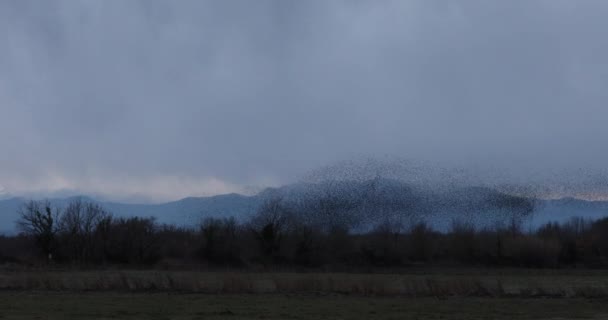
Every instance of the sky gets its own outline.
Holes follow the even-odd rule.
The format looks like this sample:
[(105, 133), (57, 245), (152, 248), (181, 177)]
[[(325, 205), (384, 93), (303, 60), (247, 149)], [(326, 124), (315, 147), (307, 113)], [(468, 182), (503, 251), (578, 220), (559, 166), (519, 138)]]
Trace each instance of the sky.
[(193, 1), (1, 0), (0, 11), (0, 195), (50, 195), (65, 192), (93, 194), (113, 200), (161, 202), (185, 197), (237, 192), (244, 193), (296, 181), (317, 168), (363, 157), (396, 158), (479, 171), (489, 182), (547, 185), (547, 193), (607, 196), (608, 83), (608, 1), (598, 0), (515, 0), (511, 1), (355, 0)]

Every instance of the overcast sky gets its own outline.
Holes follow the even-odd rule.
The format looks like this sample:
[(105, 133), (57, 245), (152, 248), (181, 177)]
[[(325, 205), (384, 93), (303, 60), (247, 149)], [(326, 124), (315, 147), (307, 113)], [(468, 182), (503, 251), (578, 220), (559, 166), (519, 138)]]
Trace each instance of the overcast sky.
[(252, 187), (289, 183), (320, 166), (363, 156), (390, 156), (449, 166), (494, 168), (521, 176), (553, 176), (555, 172), (575, 172), (563, 179), (570, 182), (582, 172), (595, 179), (592, 187), (606, 187), (598, 175), (608, 163), (608, 1), (599, 0), (359, 1), (261, 1), (194, 1), (0, 0), (0, 191), (14, 195), (66, 190), (99, 195), (115, 200), (136, 199), (163, 201), (189, 196), (248, 191)]

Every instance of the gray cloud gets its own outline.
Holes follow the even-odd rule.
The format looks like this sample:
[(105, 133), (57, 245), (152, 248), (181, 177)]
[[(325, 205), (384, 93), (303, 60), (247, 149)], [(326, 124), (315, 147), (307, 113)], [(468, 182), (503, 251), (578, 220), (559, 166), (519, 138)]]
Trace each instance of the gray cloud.
[(70, 189), (115, 197), (137, 194), (161, 200), (182, 196), (242, 190), (244, 186), (286, 183), (321, 165), (362, 155), (392, 155), (453, 166), (496, 168), (527, 177), (533, 174), (552, 177), (555, 172), (576, 172), (563, 178), (570, 181), (578, 172), (601, 172), (608, 161), (608, 149), (604, 148), (608, 116), (608, 43), (604, 35), (608, 3), (601, 1), (388, 1), (114, 1), (60, 0), (56, 1), (1, 1), (0, 11), (0, 184), (10, 192)]

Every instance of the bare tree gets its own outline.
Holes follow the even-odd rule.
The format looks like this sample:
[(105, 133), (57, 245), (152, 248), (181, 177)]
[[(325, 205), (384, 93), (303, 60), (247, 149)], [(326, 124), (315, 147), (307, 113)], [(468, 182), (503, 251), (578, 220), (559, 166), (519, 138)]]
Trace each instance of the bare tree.
[(69, 254), (73, 260), (80, 262), (87, 262), (92, 258), (95, 247), (95, 243), (94, 238), (96, 229), (102, 220), (109, 216), (108, 212), (100, 205), (92, 202), (83, 202), (80, 198), (69, 203), (62, 216), (60, 222), (60, 228), (65, 241), (65, 245), (69, 250)]
[(287, 227), (289, 220), (289, 211), (283, 203), (283, 198), (280, 196), (273, 196), (266, 199), (262, 204), (251, 221), (252, 226), (256, 229), (260, 229), (270, 224), (277, 230), (282, 231)]
[(32, 200), (25, 203), (18, 211), (19, 218), (17, 222), (17, 228), (23, 233), (34, 238), (38, 247), (39, 247), (50, 262), (52, 259), (52, 255), (55, 249), (56, 235), (58, 231), (58, 220), (61, 212), (57, 208), (53, 209), (49, 201), (34, 201)]
[(99, 220), (95, 229), (95, 242), (100, 255), (99, 257), (102, 263), (106, 264), (110, 254), (111, 240), (112, 227), (114, 223), (114, 217), (108, 213), (103, 218)]
[(272, 259), (276, 258), (279, 252), (284, 235), (287, 231), (290, 218), (290, 212), (283, 204), (283, 198), (279, 196), (274, 196), (266, 199), (250, 222), (251, 228), (255, 234), (259, 242), (262, 253), (267, 257)]

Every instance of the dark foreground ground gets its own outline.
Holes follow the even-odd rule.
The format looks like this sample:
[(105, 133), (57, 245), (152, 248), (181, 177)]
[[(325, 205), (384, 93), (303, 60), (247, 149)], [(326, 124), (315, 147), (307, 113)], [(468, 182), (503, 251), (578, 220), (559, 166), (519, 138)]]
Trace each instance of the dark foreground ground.
[(0, 271), (0, 319), (608, 319), (608, 271), (560, 270), (424, 269), (382, 274), (328, 273), (274, 273), (116, 270), (94, 271), (59, 270), (25, 270), (8, 268)]
[(0, 293), (0, 318), (5, 319), (608, 319), (608, 303), (603, 300), (588, 299), (506, 298), (489, 298), (455, 297), (443, 299), (434, 298), (390, 297), (357, 297), (341, 295), (287, 295), (283, 294), (231, 295), (148, 293), (87, 293), (83, 294), (67, 293), (6, 293)]

